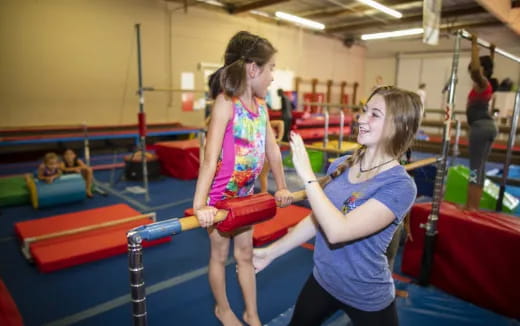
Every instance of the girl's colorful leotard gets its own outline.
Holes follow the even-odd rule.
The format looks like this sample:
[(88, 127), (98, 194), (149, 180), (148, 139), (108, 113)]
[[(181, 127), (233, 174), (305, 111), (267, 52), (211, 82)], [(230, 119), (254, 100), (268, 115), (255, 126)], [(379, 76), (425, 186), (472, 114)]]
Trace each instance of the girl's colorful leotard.
[(264, 162), (265, 150), (266, 132), (268, 117), (265, 103), (262, 99), (255, 98), (255, 102), (259, 113), (255, 113), (250, 110), (241, 102), (239, 98), (232, 98), (234, 115), (226, 127), (222, 145), (222, 149), (218, 160), (216, 173), (209, 194), (208, 205), (213, 205), (218, 201), (229, 198), (246, 196), (253, 193), (255, 180), (260, 173)]

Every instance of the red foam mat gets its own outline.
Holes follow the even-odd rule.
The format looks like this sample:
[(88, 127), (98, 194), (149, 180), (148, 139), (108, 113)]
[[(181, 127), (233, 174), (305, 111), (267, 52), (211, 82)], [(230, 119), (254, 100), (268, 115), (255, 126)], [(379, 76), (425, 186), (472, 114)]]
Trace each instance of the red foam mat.
[(155, 144), (155, 149), (160, 161), (162, 172), (175, 178), (184, 179), (194, 179), (198, 177), (199, 163), (199, 151), (200, 145), (198, 139), (191, 139), (193, 140), (175, 141), (159, 142)]
[[(518, 280), (520, 268), (520, 262), (518, 254), (520, 250), (520, 219), (500, 213), (479, 211), (475, 212), (461, 210), (453, 204), (442, 202), (440, 214), (437, 226), (438, 232), (430, 281), (435, 286), (447, 292), (480, 306), (514, 318), (520, 318), (520, 284)], [(411, 210), (411, 230), (413, 241), (407, 241), (403, 252), (402, 271), (414, 277), (419, 277), (424, 244), (425, 232), (419, 225), (425, 223), (431, 210), (431, 203), (415, 204)]]
[(255, 225), (253, 229), (253, 246), (260, 246), (277, 239), (283, 236), (287, 233), (289, 228), (295, 225), (305, 217), (310, 214), (311, 210), (304, 207), (293, 205), (283, 208), (278, 208), (276, 216), (269, 220)]
[(31, 237), (67, 230), (124, 218), (142, 214), (124, 203), (114, 205), (59, 215), (40, 219), (21, 222), (15, 224), (15, 230), (20, 240)]
[[(304, 207), (293, 205), (283, 208), (277, 208), (277, 213), (273, 218), (264, 222), (254, 225), (253, 230), (253, 246), (260, 246), (277, 239), (281, 237), (287, 233), (289, 228), (295, 225), (305, 217), (310, 214), (311, 210)], [(184, 211), (185, 216), (190, 216), (194, 215), (192, 207)]]
[[(144, 218), (112, 226), (51, 239), (44, 240), (33, 243), (30, 247), (31, 254), (38, 269), (42, 272), (50, 272), (69, 267), (125, 253), (127, 249), (127, 242), (126, 235), (127, 231), (135, 227), (153, 222), (151, 218)], [(46, 218), (37, 220), (18, 223), (15, 227), (22, 242), (24, 238), (66, 230), (139, 215), (139, 212), (124, 204), (116, 205)], [(145, 247), (171, 241), (171, 236), (160, 239), (142, 243)]]
[(10, 294), (7, 288), (1, 279), (0, 281), (0, 325), (5, 326), (24, 326), (23, 321), (19, 311), (16, 304)]

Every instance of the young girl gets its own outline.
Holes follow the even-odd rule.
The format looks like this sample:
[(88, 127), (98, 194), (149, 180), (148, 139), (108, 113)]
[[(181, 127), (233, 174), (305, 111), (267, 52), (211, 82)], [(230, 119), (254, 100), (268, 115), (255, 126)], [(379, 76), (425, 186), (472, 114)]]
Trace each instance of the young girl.
[(471, 210), (478, 209), (483, 190), (483, 186), (485, 177), (485, 164), (491, 151), (492, 144), (497, 135), (498, 131), (494, 121), (489, 111), (490, 103), (493, 93), (497, 86), (498, 82), (492, 77), (493, 69), (493, 47), (491, 51), (492, 56), (483, 56), (479, 58), (479, 47), (476, 36), (472, 36), (472, 51), (471, 62), (468, 68), (473, 82), (473, 86), (468, 96), (466, 111), (467, 121), (470, 127), (469, 138), (470, 168), (470, 175), (467, 193), (467, 198), (466, 207)]
[(314, 269), (299, 296), (290, 325), (319, 325), (338, 309), (346, 312), (354, 325), (398, 325), (395, 303), (395, 289), (385, 252), (397, 227), (414, 201), (416, 194), (415, 184), (397, 160), (414, 139), (422, 114), (420, 98), (417, 94), (392, 87), (379, 87), (372, 93), (359, 119), (359, 129), (357, 140), (362, 146), (350, 157), (341, 157), (332, 163), (328, 172), (328, 179), (323, 187), (319, 185), (313, 172), (301, 137), (293, 133), (291, 144), (296, 171), (305, 184), (306, 192), (313, 211), (288, 234), (266, 248), (254, 250), (254, 265), (257, 271), (262, 270), (274, 259), (315, 236)]
[(93, 179), (93, 173), (92, 168), (86, 165), (81, 159), (77, 158), (76, 153), (71, 149), (66, 149), (63, 155), (63, 161), (60, 167), (62, 172), (66, 174), (73, 173), (81, 173), (86, 183), (86, 193), (88, 197), (94, 197), (91, 191)]
[(61, 172), (59, 168), (59, 159), (57, 155), (53, 152), (48, 152), (44, 157), (43, 163), (39, 165), (38, 170), (38, 179), (43, 181), (47, 183), (51, 183), (61, 175)]
[(235, 197), (240, 197), (252, 194), (255, 180), (261, 170), (265, 156), (269, 160), (278, 190), (274, 195), (281, 207), (289, 205), (292, 200), (291, 194), (286, 188), (280, 152), (269, 123), (266, 105), (263, 99), (272, 80), (272, 72), (275, 65), (274, 55), (276, 51), (269, 41), (258, 36), (242, 31), (233, 36), (226, 49), (224, 66), (210, 77), (211, 97), (216, 98), (209, 126), (204, 158), (201, 164), (193, 204), (198, 219), (202, 227), (208, 227), (211, 246), (211, 252), (209, 266), (209, 282), (216, 302), (215, 315), (225, 325), (241, 325), (240, 321), (231, 309), (226, 295), (225, 266), (229, 250), (230, 238), (234, 238), (234, 256), (236, 260), (238, 277), (245, 303), (244, 321), (250, 325), (261, 325), (257, 311), (255, 275), (252, 263), (252, 228), (247, 228), (231, 234), (222, 234), (211, 226), (217, 209), (212, 206), (219, 200)]

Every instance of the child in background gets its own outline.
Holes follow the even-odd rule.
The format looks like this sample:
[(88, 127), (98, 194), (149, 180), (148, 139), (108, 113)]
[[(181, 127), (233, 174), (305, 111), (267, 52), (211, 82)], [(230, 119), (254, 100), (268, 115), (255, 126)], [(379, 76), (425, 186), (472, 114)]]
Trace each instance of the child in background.
[[(269, 162), (266, 160), (264, 163), (262, 170), (259, 176), (258, 177), (260, 185), (260, 193), (263, 193), (268, 191), (268, 176), (270, 169)], [(281, 141), (284, 134), (284, 122), (281, 120), (271, 120), (270, 123), (272, 128), (277, 131), (275, 133), (276, 141), (279, 142)]]
[(273, 79), (272, 74), (275, 64), (274, 59), (275, 49), (267, 39), (242, 31), (233, 36), (226, 48), (224, 65), (211, 76), (209, 83), (211, 96), (215, 101), (211, 116), (203, 160), (200, 167), (193, 204), (194, 209), (201, 226), (207, 227), (211, 246), (209, 269), (209, 281), (216, 303), (214, 313), (222, 324), (228, 326), (243, 325), (231, 309), (226, 292), (226, 279), (225, 268), (228, 257), (231, 237), (234, 241), (234, 254), (237, 264), (237, 274), (245, 303), (245, 311), (242, 318), (248, 325), (261, 326), (257, 310), (255, 273), (252, 262), (252, 227), (242, 229), (230, 234), (221, 233), (212, 226), (216, 212), (215, 203), (223, 199), (246, 196), (253, 193), (255, 181), (261, 171), (265, 157), (269, 161), (278, 190), (275, 194), (275, 198), (281, 207), (291, 204), (292, 196), (286, 186), (280, 151), (270, 125), (266, 104), (264, 100), (269, 86)]
[(61, 171), (65, 174), (76, 173), (80, 173), (84, 179), (86, 183), (86, 193), (89, 198), (94, 197), (91, 191), (93, 180), (93, 173), (92, 168), (86, 165), (82, 160), (78, 158), (75, 152), (71, 149), (66, 149), (63, 155), (63, 160), (60, 165)]
[(58, 156), (53, 152), (48, 152), (44, 157), (43, 163), (40, 164), (38, 168), (38, 179), (43, 181), (47, 183), (52, 183), (56, 179), (61, 176), (60, 163)]

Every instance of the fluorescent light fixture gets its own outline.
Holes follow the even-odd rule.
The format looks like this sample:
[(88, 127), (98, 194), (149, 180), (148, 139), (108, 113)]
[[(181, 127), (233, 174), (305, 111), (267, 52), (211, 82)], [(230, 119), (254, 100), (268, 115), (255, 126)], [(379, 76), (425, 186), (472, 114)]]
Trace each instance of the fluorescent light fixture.
[(257, 16), (262, 16), (268, 18), (273, 18), (267, 13), (262, 11), (254, 10), (252, 10), (248, 11), (252, 14), (259, 15)]
[(415, 28), (411, 29), (401, 30), (389, 32), (385, 32), (370, 34), (363, 34), (361, 37), (362, 40), (371, 40), (388, 38), (392, 38), (406, 36), (422, 34), (424, 32), (422, 28)]
[(402, 14), (399, 12), (383, 5), (375, 1), (371, 0), (357, 0), (357, 1), (376, 9), (380, 11), (396, 18), (401, 18)]
[(284, 12), (276, 11), (275, 16), (283, 20), (284, 20), (307, 27), (320, 30), (324, 30), (325, 29), (325, 25), (321, 23), (310, 20), (301, 17), (295, 16)]
[(198, 2), (202, 2), (207, 4), (220, 7), (224, 7), (224, 4), (218, 1), (214, 0), (197, 0)]

